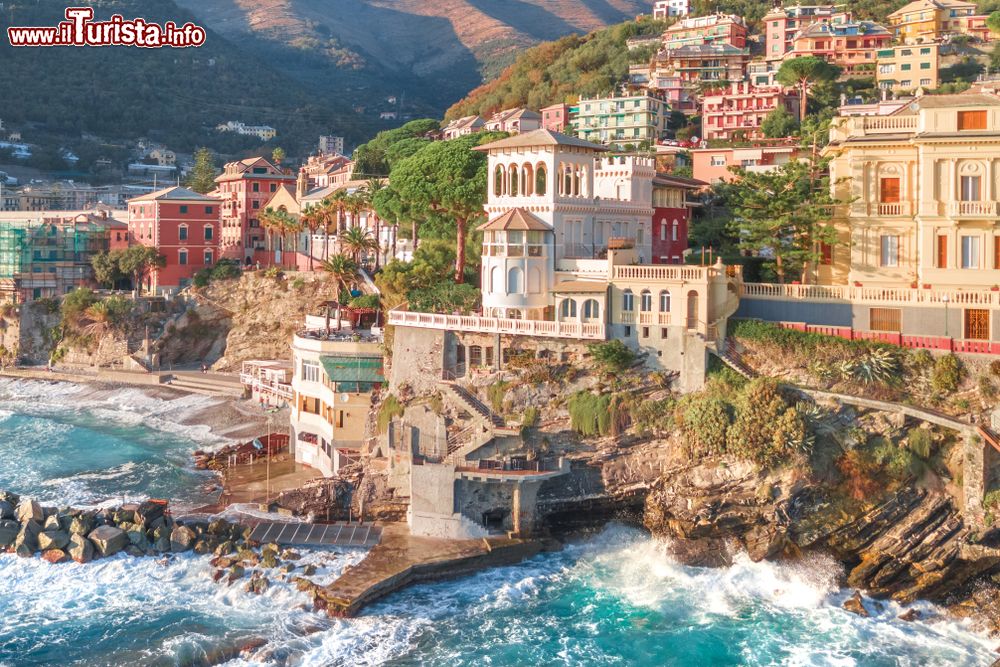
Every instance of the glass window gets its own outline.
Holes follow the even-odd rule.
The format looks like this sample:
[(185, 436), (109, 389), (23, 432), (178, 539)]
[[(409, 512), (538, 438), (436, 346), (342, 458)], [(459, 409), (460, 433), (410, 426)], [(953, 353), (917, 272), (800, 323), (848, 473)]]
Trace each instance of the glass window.
[(301, 365), (301, 371), (303, 380), (313, 382), (320, 382), (320, 365), (318, 362), (307, 360), (302, 360)]
[(600, 306), (597, 300), (593, 299), (587, 299), (583, 305), (583, 315), (584, 319), (598, 319), (600, 316)]
[(188, 252), (185, 250), (180, 250), (178, 253), (178, 261), (179, 265), (187, 265), (188, 261)]
[(899, 266), (899, 237), (895, 235), (881, 235), (880, 265), (883, 267), (895, 267)]
[(181, 215), (182, 214), (187, 214), (188, 212), (188, 206), (186, 205), (182, 205), (179, 207)]
[(564, 318), (575, 318), (577, 314), (577, 307), (576, 303), (573, 299), (567, 298), (562, 301), (560, 305), (560, 316)]
[(650, 312), (652, 309), (652, 301), (651, 292), (648, 290), (644, 290), (641, 292), (640, 305), (640, 310), (643, 312)]
[(188, 229), (186, 225), (181, 225), (178, 229), (178, 236), (179, 240), (183, 241), (188, 239)]
[(630, 312), (634, 310), (634, 295), (630, 289), (626, 289), (623, 294), (622, 305), (623, 311)]
[(206, 225), (204, 229), (204, 240), (209, 241), (213, 240), (214, 236), (214, 227), (210, 225)]
[(979, 268), (979, 236), (963, 235), (961, 238), (961, 267), (964, 269), (975, 269)]
[(961, 176), (961, 194), (960, 192), (961, 201), (978, 201), (982, 198), (980, 196), (981, 188), (980, 186), (981, 182), (980, 176)]
[(670, 312), (671, 306), (671, 296), (670, 291), (664, 290), (659, 293), (659, 306), (660, 312)]

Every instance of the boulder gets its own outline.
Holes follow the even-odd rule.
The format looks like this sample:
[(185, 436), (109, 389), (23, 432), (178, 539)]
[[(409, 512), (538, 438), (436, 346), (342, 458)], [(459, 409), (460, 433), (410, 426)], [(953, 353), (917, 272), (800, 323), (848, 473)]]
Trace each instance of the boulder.
[(70, 534), (87, 535), (95, 528), (95, 515), (89, 512), (85, 512), (72, 518), (69, 527)]
[(270, 582), (261, 572), (254, 572), (251, 576), (250, 580), (245, 584), (244, 589), (247, 592), (258, 594), (262, 594), (268, 589)]
[(0, 490), (0, 501), (6, 502), (15, 507), (19, 504), (20, 500), (20, 496), (17, 494), (8, 491)]
[(78, 563), (88, 563), (93, 559), (94, 553), (94, 549), (93, 545), (87, 538), (82, 535), (75, 533), (71, 535), (68, 552), (71, 558)]
[(193, 546), (196, 539), (196, 534), (192, 529), (186, 526), (176, 526), (170, 534), (171, 551), (176, 552), (182, 552), (190, 550)]
[(245, 573), (245, 568), (241, 565), (237, 564), (230, 567), (229, 574), (227, 580), (228, 583), (231, 584), (243, 577)]
[(155, 528), (154, 523), (163, 519), (165, 507), (164, 504), (147, 500), (139, 504), (134, 511), (134, 521), (148, 528)]
[(315, 575), (316, 571), (316, 566), (312, 564), (308, 564), (303, 567), (303, 574), (306, 576), (311, 576)]
[(14, 519), (16, 516), (15, 506), (4, 500), (0, 500), (0, 520)]
[(38, 550), (38, 537), (41, 532), (41, 525), (33, 520), (28, 520), (23, 523), (19, 532), (14, 542), (15, 551), (19, 556), (26, 557), (33, 555), (34, 552)]
[(45, 519), (45, 515), (42, 508), (38, 502), (30, 499), (25, 498), (21, 500), (17, 506), (16, 515), (17, 519), (22, 523), (28, 520), (32, 520), (41, 524)]
[(132, 504), (123, 505), (113, 512), (113, 520), (116, 525), (119, 525), (125, 523), (132, 523), (135, 519), (135, 512), (138, 505)]
[(153, 548), (157, 551), (163, 553), (171, 551), (171, 542), (169, 536), (163, 535), (156, 539)]
[(141, 528), (141, 525), (137, 530), (135, 525), (133, 525), (133, 529), (128, 531), (127, 534), (131, 545), (136, 547), (141, 550), (144, 551), (150, 547), (149, 541), (145, 533)]
[(46, 518), (43, 524), (43, 530), (48, 531), (57, 531), (61, 529), (61, 527), (58, 516), (52, 515)]
[(843, 608), (848, 611), (863, 617), (869, 617), (870, 615), (863, 603), (860, 592), (856, 591), (853, 596), (847, 599), (843, 604)]
[(223, 536), (227, 536), (230, 531), (229, 523), (222, 519), (216, 519), (209, 523), (207, 528), (207, 532), (213, 535)]
[(101, 556), (105, 557), (113, 555), (124, 549), (129, 543), (129, 539), (127, 533), (114, 526), (108, 525), (97, 526), (88, 536), (88, 539), (93, 542), (96, 550)]
[(279, 563), (276, 553), (268, 549), (262, 550), (261, 565), (266, 568), (275, 568)]
[(70, 538), (69, 534), (61, 530), (47, 530), (40, 532), (37, 539), (39, 548), (43, 551), (54, 549), (63, 549), (69, 544)]
[(128, 544), (125, 548), (125, 552), (129, 555), (135, 557), (141, 557), (145, 555), (145, 549), (140, 548), (133, 544)]
[(1, 550), (13, 544), (20, 531), (20, 525), (15, 521), (7, 519), (3, 520), (0, 520), (0, 550)]
[(221, 543), (215, 548), (214, 553), (217, 556), (224, 556), (233, 553), (235, 548), (232, 542), (227, 540)]
[(907, 622), (911, 622), (919, 620), (922, 616), (921, 611), (914, 609), (909, 609), (898, 617), (899, 619)]
[(68, 560), (66, 553), (60, 549), (48, 549), (43, 551), (41, 557), (48, 562), (52, 564), (60, 563)]
[(301, 555), (297, 552), (291, 549), (285, 549), (281, 554), (281, 560), (290, 560), (295, 561), (300, 559)]

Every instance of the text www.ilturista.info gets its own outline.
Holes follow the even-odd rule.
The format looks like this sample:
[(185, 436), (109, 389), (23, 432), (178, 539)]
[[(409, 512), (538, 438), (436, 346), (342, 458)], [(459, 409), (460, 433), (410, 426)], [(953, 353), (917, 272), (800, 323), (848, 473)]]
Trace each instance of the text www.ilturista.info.
[(204, 28), (189, 22), (180, 27), (170, 20), (162, 25), (139, 18), (127, 20), (120, 15), (114, 15), (107, 21), (93, 21), (94, 12), (92, 7), (70, 7), (65, 10), (66, 21), (61, 21), (56, 27), (7, 27), (9, 43), (15, 47), (68, 46), (130, 46), (144, 48), (155, 48), (168, 47), (179, 48), (200, 46), (205, 43), (206, 33)]

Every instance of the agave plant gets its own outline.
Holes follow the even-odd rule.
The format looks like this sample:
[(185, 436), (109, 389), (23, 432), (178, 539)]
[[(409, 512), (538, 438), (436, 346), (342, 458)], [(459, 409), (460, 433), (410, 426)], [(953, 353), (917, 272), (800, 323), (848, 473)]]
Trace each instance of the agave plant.
[(878, 384), (887, 384), (891, 382), (898, 376), (900, 369), (898, 356), (889, 347), (876, 347), (860, 358), (855, 360), (842, 362), (840, 369), (842, 374), (846, 378), (857, 381), (867, 385)]

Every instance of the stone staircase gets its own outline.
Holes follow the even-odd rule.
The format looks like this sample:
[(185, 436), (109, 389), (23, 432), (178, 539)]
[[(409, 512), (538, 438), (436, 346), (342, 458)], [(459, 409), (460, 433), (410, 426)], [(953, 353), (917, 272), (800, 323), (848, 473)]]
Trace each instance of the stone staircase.
[(160, 374), (167, 377), (167, 384), (172, 388), (188, 392), (210, 396), (225, 397), (243, 397), (244, 389), (237, 375), (230, 375), (215, 373), (202, 373), (198, 371), (175, 371)]
[(740, 375), (748, 380), (757, 377), (758, 373), (749, 365), (735, 349), (735, 347), (731, 342), (727, 345), (721, 347), (723, 349), (715, 351), (716, 356), (724, 363)]
[(478, 398), (465, 388), (452, 381), (441, 381), (440, 385), (444, 393), (459, 407), (473, 416), (482, 418), (494, 427), (503, 428), (507, 425), (502, 417), (496, 414), (487, 406), (481, 402)]

